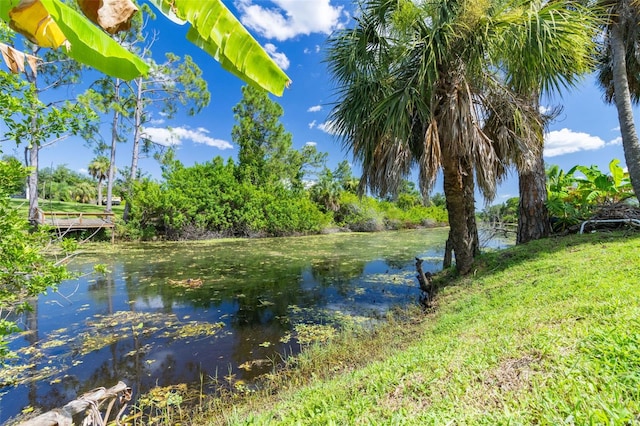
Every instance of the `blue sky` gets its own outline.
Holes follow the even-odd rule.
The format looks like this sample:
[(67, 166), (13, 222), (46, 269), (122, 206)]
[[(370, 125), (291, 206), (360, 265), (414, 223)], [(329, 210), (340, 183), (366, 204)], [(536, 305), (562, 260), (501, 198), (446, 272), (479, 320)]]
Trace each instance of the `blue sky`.
[[(292, 134), (294, 148), (298, 149), (307, 144), (316, 144), (318, 150), (329, 153), (329, 167), (334, 168), (342, 159), (352, 160), (350, 153), (343, 150), (336, 138), (328, 133), (326, 123), (331, 106), (333, 91), (326, 66), (323, 62), (326, 37), (333, 31), (352, 25), (353, 6), (351, 1), (337, 0), (224, 0), (225, 3), (288, 74), (293, 82), (281, 98), (273, 97), (285, 110), (281, 120), (286, 130)], [(159, 143), (174, 146), (177, 150), (177, 158), (187, 165), (205, 162), (219, 155), (225, 158), (236, 157), (238, 151), (231, 141), (231, 131), (234, 121), (232, 109), (241, 99), (241, 87), (245, 84), (223, 70), (215, 60), (189, 43), (185, 38), (186, 28), (172, 23), (160, 14), (149, 26), (158, 31), (158, 40), (154, 45), (154, 56), (159, 59), (168, 51), (181, 55), (190, 54), (202, 69), (211, 93), (211, 104), (194, 118), (180, 112), (173, 120), (165, 120), (158, 114), (153, 116), (154, 121), (146, 129), (147, 134)], [(549, 129), (545, 139), (545, 164), (557, 164), (566, 170), (577, 164), (596, 165), (604, 172), (613, 158), (624, 160), (616, 111), (614, 106), (603, 103), (601, 91), (595, 86), (592, 76), (588, 76), (578, 87), (555, 98), (542, 100), (543, 107), (563, 106), (563, 111)], [(84, 171), (95, 154), (79, 140), (71, 138), (41, 151), (40, 167), (63, 164), (74, 170)], [(510, 178), (500, 186), (494, 204), (518, 194), (516, 174), (512, 173)], [(131, 142), (118, 145), (117, 167), (130, 166)], [(159, 168), (153, 158), (141, 160), (140, 168), (149, 175), (159, 178)], [(5, 154), (15, 153), (5, 142), (2, 147)], [(437, 182), (434, 192), (442, 192), (441, 182)], [(359, 175), (359, 164), (353, 164), (354, 174)], [(167, 138), (167, 128), (172, 128), (172, 138)], [(108, 139), (108, 128), (104, 128), (104, 137)], [(17, 157), (22, 158), (21, 150), (16, 150)], [(478, 207), (482, 209), (483, 201), (478, 199)]]

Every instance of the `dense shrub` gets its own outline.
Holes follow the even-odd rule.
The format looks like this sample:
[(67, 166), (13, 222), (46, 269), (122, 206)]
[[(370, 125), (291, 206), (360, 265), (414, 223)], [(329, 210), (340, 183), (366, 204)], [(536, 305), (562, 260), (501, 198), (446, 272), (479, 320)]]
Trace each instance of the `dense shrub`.
[(158, 235), (171, 239), (184, 239), (209, 238), (215, 236), (275, 236), (317, 232), (330, 221), (309, 198), (307, 192), (291, 190), (280, 184), (257, 186), (247, 181), (239, 182), (235, 176), (235, 166), (232, 160), (225, 164), (219, 157), (210, 162), (189, 167), (177, 166), (166, 174), (166, 182), (162, 184), (148, 180), (135, 183), (131, 205), (131, 220), (121, 233), (123, 237), (148, 239)]
[[(547, 185), (548, 197), (547, 206), (549, 210), (554, 228), (557, 231), (568, 229), (587, 219), (601, 207), (614, 204), (628, 199), (634, 196), (628, 173), (620, 165), (619, 159), (613, 159), (609, 165), (609, 173), (605, 174), (599, 170), (597, 166), (593, 165), (589, 167), (579, 165), (572, 168), (566, 173), (555, 164), (547, 169)], [(576, 175), (577, 171), (583, 176)]]
[(340, 206), (334, 217), (338, 225), (354, 231), (362, 231), (366, 232), (410, 228), (421, 226), (435, 226), (447, 223), (447, 212), (442, 206), (431, 206), (427, 207), (413, 203), (400, 203), (406, 208), (401, 208), (397, 202), (385, 201), (380, 201), (370, 197), (361, 197), (349, 192), (343, 192), (340, 197)]

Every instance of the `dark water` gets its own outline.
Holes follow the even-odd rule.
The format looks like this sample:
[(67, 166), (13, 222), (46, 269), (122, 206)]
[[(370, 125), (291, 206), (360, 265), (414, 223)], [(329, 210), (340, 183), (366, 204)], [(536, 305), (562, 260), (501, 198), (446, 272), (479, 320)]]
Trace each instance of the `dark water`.
[[(341, 234), (294, 238), (178, 243), (119, 245), (105, 253), (85, 253), (75, 259), (70, 268), (86, 276), (62, 284), (57, 292), (40, 298), (33, 313), (22, 318), (23, 326), (30, 331), (12, 341), (11, 349), (18, 352), (19, 358), (0, 371), (0, 422), (4, 422), (29, 406), (45, 410), (63, 405), (85, 391), (101, 386), (109, 387), (121, 380), (133, 387), (136, 396), (154, 387), (183, 383), (200, 383), (205, 392), (215, 392), (216, 383), (249, 383), (258, 375), (271, 371), (273, 359), (300, 351), (300, 345), (324, 338), (332, 329), (352, 323), (373, 323), (395, 304), (415, 303), (419, 295), (415, 274), (414, 257), (423, 257), (425, 270), (439, 271), (447, 229), (434, 229), (367, 234)], [(91, 274), (94, 263), (105, 263), (110, 272), (104, 276)]]

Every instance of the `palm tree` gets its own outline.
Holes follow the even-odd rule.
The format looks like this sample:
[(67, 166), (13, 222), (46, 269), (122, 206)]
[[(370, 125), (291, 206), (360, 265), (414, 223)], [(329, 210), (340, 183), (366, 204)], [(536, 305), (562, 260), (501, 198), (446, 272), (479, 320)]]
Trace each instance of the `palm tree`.
[(339, 181), (335, 179), (333, 174), (326, 166), (321, 173), (318, 180), (310, 189), (311, 198), (326, 212), (337, 212), (340, 207), (340, 195), (342, 191), (342, 188)]
[(96, 195), (96, 190), (93, 186), (90, 181), (83, 181), (78, 183), (71, 188), (71, 193), (72, 197), (76, 202), (85, 203), (89, 203), (92, 198)]
[(109, 175), (110, 165), (110, 160), (106, 156), (100, 155), (93, 159), (88, 168), (89, 173), (92, 177), (98, 181), (97, 185), (97, 189), (98, 197), (97, 203), (99, 206), (102, 202), (102, 184)]
[(539, 12), (549, 6), (546, 2), (526, 1), (488, 1), (440, 0), (417, 4), (410, 0), (370, 0), (364, 4), (354, 29), (341, 31), (331, 37), (328, 58), (330, 70), (338, 87), (338, 102), (330, 114), (334, 128), (363, 167), (362, 186), (380, 194), (396, 191), (402, 179), (408, 176), (414, 166), (418, 166), (421, 191), (426, 195), (432, 188), (438, 171), (442, 169), (450, 229), (448, 243), (455, 254), (457, 270), (463, 274), (470, 272), (479, 247), (475, 213), (475, 183), (486, 199), (495, 196), (496, 185), (507, 172), (507, 165), (516, 161), (526, 170), (543, 148), (539, 142), (543, 124), (529, 97), (508, 88), (510, 71), (507, 67), (515, 55), (522, 58), (532, 54), (527, 50), (538, 47), (524, 42), (533, 22), (547, 19), (544, 30), (554, 29), (558, 19), (563, 23), (567, 16), (551, 16)]
[[(554, 118), (559, 109), (547, 114), (539, 113), (539, 102), (540, 94), (548, 94), (559, 93), (561, 89), (572, 87), (577, 81), (579, 77), (593, 70), (595, 49), (594, 36), (597, 31), (596, 16), (588, 9), (564, 2), (550, 2), (534, 14), (530, 14), (530, 20), (524, 23), (526, 31), (516, 30), (521, 37), (517, 43), (512, 45), (513, 50), (505, 55), (508, 86), (521, 95), (530, 99), (532, 111), (538, 112), (538, 122), (545, 123)], [(536, 151), (537, 155), (523, 157), (517, 149), (504, 153), (501, 158), (507, 157), (517, 167), (519, 182), (519, 197), (517, 243), (523, 243), (548, 236), (552, 230), (546, 205), (547, 193), (545, 184), (546, 176), (543, 155), (543, 132), (534, 132), (533, 136), (540, 148)], [(522, 164), (523, 159), (529, 160), (532, 164)], [(513, 36), (518, 41), (518, 35)]]
[(640, 47), (640, 0), (598, 0), (595, 6), (604, 9), (607, 16), (604, 32), (603, 42), (600, 47), (600, 58), (598, 80), (605, 93), (605, 100), (610, 103), (614, 102), (617, 109), (626, 163), (636, 197), (640, 196), (640, 143), (634, 122), (632, 104), (637, 104), (640, 99), (640, 66), (638, 54)]

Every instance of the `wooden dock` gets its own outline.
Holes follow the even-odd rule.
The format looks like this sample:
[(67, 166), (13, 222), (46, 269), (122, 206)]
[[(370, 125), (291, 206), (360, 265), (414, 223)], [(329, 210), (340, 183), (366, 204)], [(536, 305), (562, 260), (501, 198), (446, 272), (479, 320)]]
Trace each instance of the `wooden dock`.
[[(63, 234), (70, 231), (108, 228), (113, 230), (115, 226), (114, 212), (45, 212), (40, 209), (39, 214), (41, 224), (50, 226), (56, 229), (58, 233)], [(114, 244), (115, 232), (111, 232), (112, 242)]]

